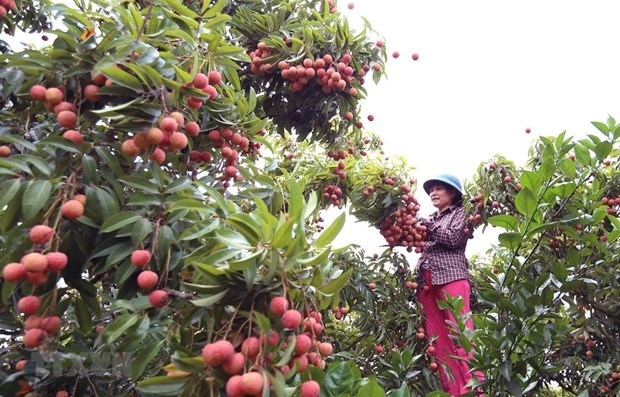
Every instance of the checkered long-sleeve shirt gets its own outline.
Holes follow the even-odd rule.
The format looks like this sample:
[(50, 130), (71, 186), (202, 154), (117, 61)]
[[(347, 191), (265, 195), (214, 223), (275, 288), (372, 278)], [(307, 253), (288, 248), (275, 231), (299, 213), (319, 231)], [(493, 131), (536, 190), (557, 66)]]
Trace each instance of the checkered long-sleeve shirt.
[(469, 265), (465, 253), (466, 246), (471, 233), (466, 231), (466, 216), (464, 208), (459, 205), (452, 205), (441, 213), (435, 212), (427, 219), (422, 219), (423, 224), (427, 225), (427, 231), (424, 248), (418, 262), (418, 267), (429, 269), (431, 274), (431, 285), (440, 285), (463, 279), (470, 280), (468, 271)]

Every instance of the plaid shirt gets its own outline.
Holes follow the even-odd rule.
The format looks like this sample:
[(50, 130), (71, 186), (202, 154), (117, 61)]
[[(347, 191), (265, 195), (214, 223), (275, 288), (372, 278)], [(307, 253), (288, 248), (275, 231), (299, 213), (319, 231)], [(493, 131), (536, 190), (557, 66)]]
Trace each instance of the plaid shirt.
[(431, 270), (431, 285), (442, 285), (454, 281), (464, 279), (469, 280), (468, 263), (465, 253), (466, 244), (471, 234), (464, 231), (466, 227), (466, 216), (464, 208), (459, 205), (452, 205), (441, 213), (434, 212), (429, 219), (420, 218), (423, 224), (427, 226), (427, 231), (424, 248), (418, 262), (418, 267)]

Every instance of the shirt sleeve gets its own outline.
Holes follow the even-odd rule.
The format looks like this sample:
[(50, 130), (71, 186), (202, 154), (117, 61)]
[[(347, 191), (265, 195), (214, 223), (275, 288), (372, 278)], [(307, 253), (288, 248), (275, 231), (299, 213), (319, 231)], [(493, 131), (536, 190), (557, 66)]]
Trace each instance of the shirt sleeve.
[(466, 219), (465, 211), (461, 208), (460, 208), (452, 212), (450, 221), (442, 224), (435, 224), (433, 228), (432, 233), (435, 242), (449, 248), (454, 248), (465, 245), (468, 239), (468, 235), (465, 231)]

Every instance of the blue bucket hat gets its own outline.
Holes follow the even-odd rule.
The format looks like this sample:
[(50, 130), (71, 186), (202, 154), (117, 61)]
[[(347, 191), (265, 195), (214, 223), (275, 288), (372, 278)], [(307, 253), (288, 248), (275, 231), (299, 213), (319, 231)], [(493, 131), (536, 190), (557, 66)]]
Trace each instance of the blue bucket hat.
[(433, 183), (440, 182), (448, 185), (456, 189), (457, 193), (461, 196), (463, 195), (463, 191), (461, 183), (459, 179), (453, 175), (449, 174), (440, 174), (435, 177), (428, 180), (423, 183), (423, 187), (426, 193), (430, 195), (430, 189)]

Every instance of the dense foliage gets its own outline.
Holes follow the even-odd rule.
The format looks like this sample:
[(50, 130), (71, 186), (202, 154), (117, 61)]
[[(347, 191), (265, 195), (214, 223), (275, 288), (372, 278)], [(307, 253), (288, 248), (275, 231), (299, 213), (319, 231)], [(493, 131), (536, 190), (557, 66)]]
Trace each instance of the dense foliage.
[[(0, 21), (8, 36), (20, 29), (50, 39), (42, 49), (13, 49), (9, 39), (3, 41), (0, 69), (0, 259), (2, 270), (0, 328), (3, 335), (0, 386), (1, 395), (166, 395), (439, 396), (432, 342), (424, 336), (409, 253), (423, 249), (424, 230), (416, 221), (415, 179), (406, 161), (384, 157), (379, 136), (367, 130), (358, 116), (368, 79), (379, 84), (385, 68), (386, 48), (368, 24), (356, 32), (331, 0), (205, 1), (154, 0), (117, 2), (79, 1), (71, 5), (30, 1), (0, 3), (8, 13)], [(488, 378), (481, 386), (488, 395), (541, 395), (552, 385), (578, 395), (620, 395), (619, 254), (620, 177), (618, 171), (618, 127), (611, 117), (607, 123), (594, 123), (599, 132), (578, 141), (565, 135), (541, 138), (532, 150), (529, 163), (520, 169), (502, 156), (483, 162), (467, 186), (467, 210), (476, 226), (506, 229), (486, 256), (472, 260), (476, 297), (474, 334), (462, 333), (459, 339), (476, 353), (474, 363)], [(380, 230), (385, 239), (385, 252), (367, 253), (359, 246), (332, 246), (345, 221), (346, 211)], [(342, 209), (332, 222), (323, 221), (327, 209)]]

